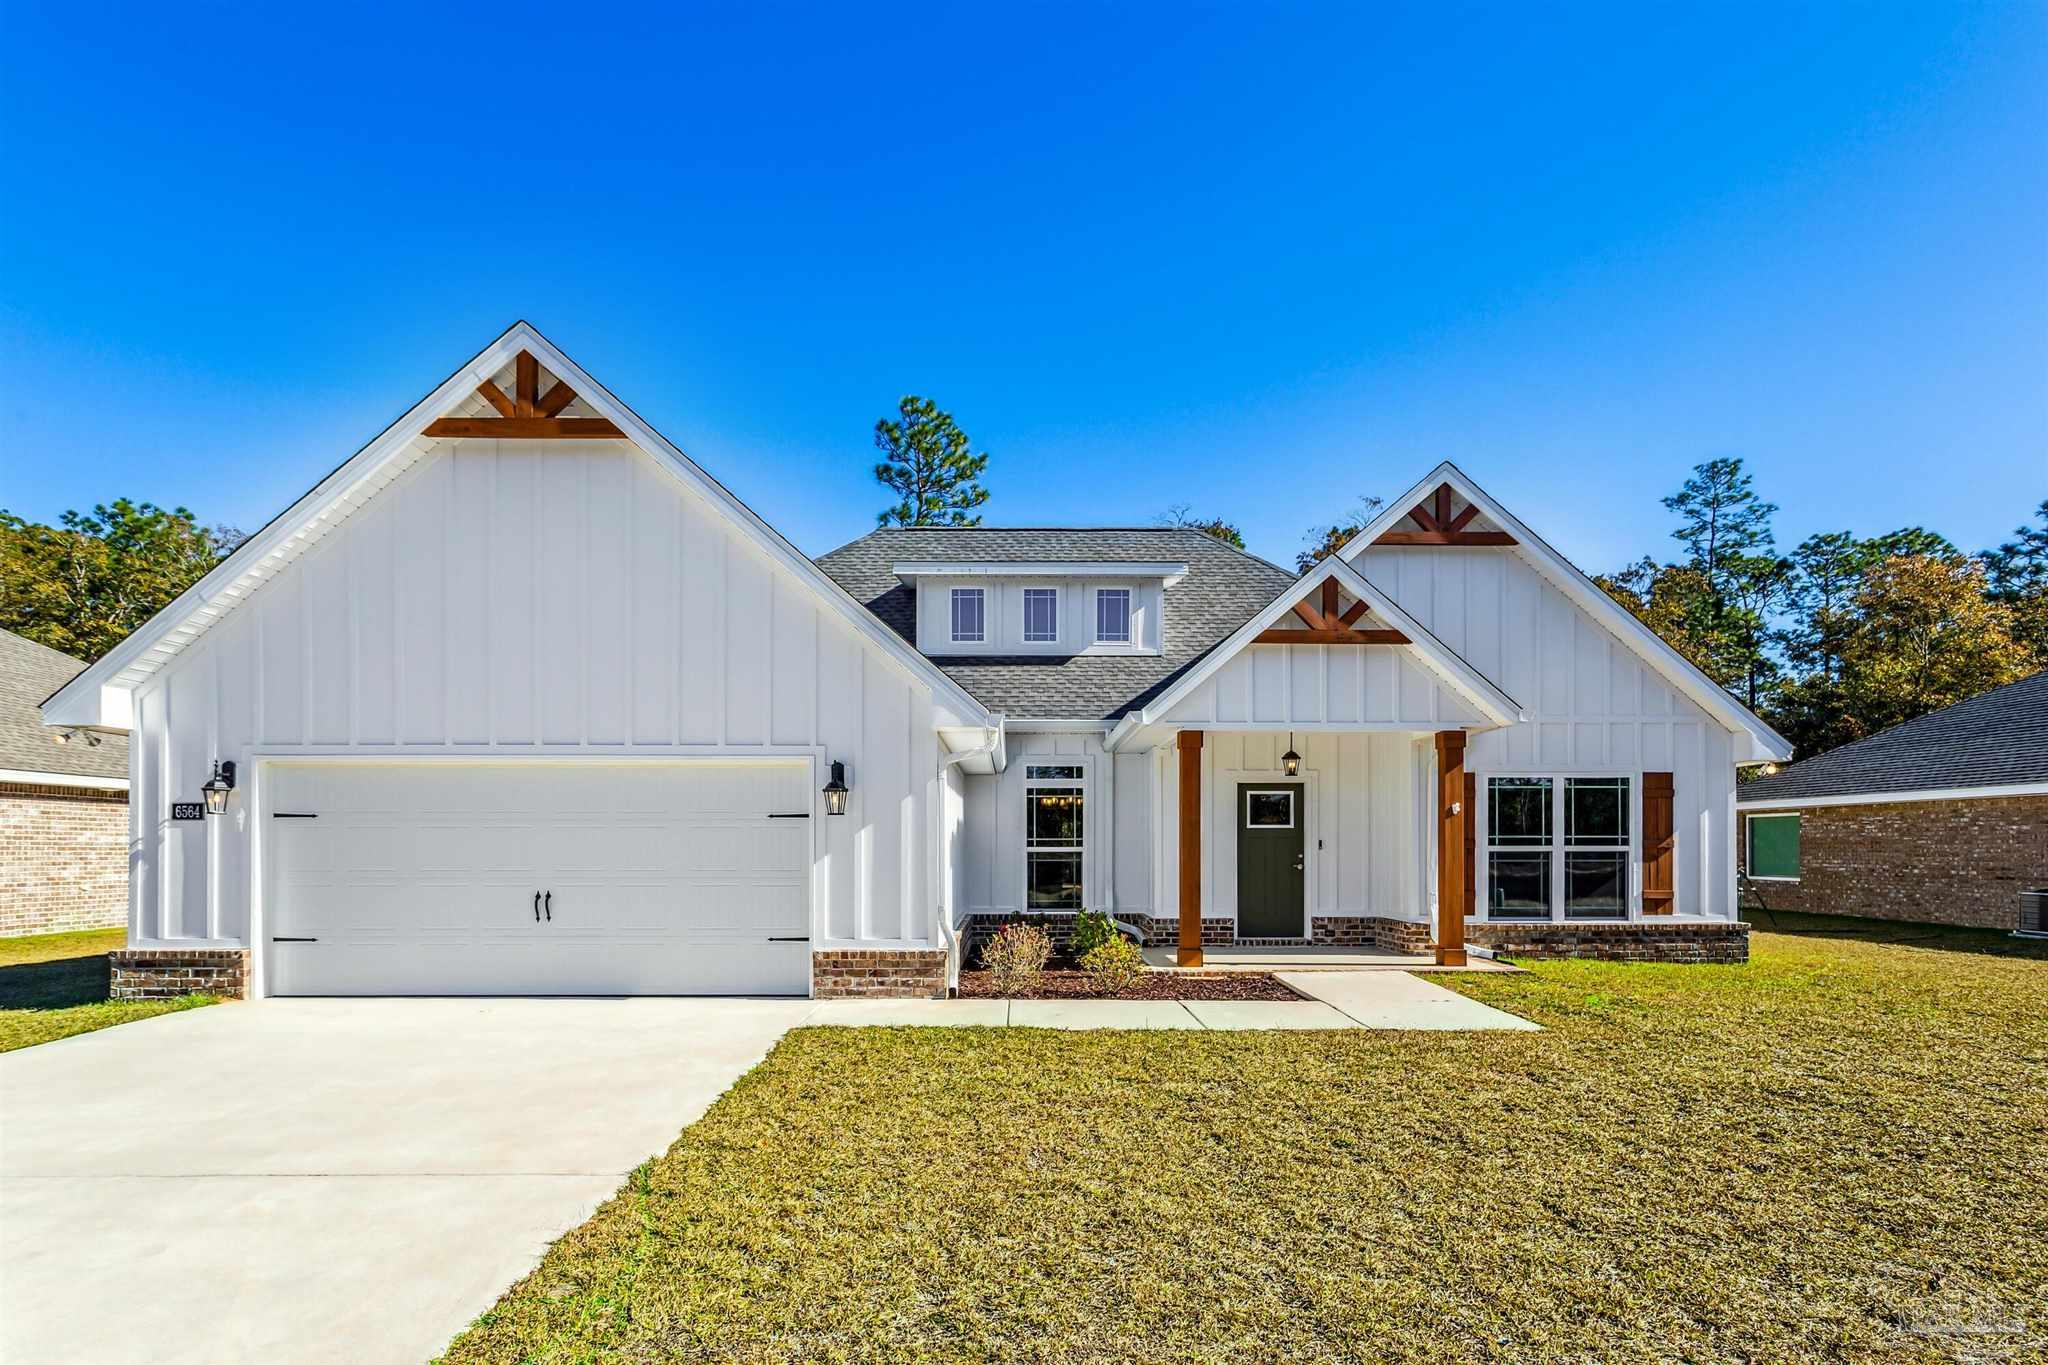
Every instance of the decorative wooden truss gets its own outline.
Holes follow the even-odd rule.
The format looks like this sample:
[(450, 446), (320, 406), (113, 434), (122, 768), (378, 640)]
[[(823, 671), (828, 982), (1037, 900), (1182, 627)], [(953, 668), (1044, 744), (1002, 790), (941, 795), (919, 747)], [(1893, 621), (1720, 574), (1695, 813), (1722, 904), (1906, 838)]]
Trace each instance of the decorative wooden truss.
[(1469, 504), (1454, 516), (1451, 510), (1453, 494), (1449, 484), (1440, 484), (1429, 501), (1412, 507), (1407, 515), (1419, 529), (1390, 530), (1380, 535), (1374, 543), (1380, 545), (1422, 545), (1509, 546), (1517, 543), (1512, 536), (1503, 531), (1474, 531), (1465, 529), (1480, 511), (1476, 504)]
[(1364, 601), (1357, 601), (1339, 614), (1339, 586), (1335, 578), (1325, 578), (1321, 585), (1320, 608), (1303, 599), (1292, 604), (1292, 611), (1305, 623), (1306, 629), (1265, 629), (1254, 638), (1253, 643), (1338, 645), (1361, 644), (1408, 644), (1410, 639), (1402, 631), (1390, 629), (1357, 629), (1354, 624), (1370, 610)]
[(431, 437), (486, 437), (502, 439), (619, 439), (624, 434), (608, 419), (558, 416), (577, 396), (573, 389), (559, 378), (543, 397), (539, 392), (540, 365), (532, 354), (522, 349), (515, 359), (515, 393), (510, 397), (488, 377), (476, 389), (497, 413), (496, 417), (444, 417), (429, 424), (422, 434)]

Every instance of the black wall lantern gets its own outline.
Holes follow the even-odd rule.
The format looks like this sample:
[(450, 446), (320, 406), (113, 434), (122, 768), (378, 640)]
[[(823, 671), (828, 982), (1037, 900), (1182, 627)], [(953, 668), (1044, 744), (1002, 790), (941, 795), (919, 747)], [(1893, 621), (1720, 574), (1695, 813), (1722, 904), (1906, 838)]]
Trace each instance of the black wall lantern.
[(1299, 775), (1302, 760), (1300, 754), (1295, 751), (1292, 745), (1292, 735), (1290, 731), (1290, 741), (1288, 750), (1284, 753), (1281, 760), (1284, 773), (1287, 777), (1294, 777)]
[(822, 790), (825, 801), (826, 814), (835, 816), (842, 815), (846, 812), (849, 791), (845, 778), (843, 761), (832, 761), (830, 768), (830, 779)]
[(224, 812), (231, 792), (235, 786), (236, 764), (232, 761), (215, 760), (211, 777), (201, 786), (207, 815), (218, 815)]

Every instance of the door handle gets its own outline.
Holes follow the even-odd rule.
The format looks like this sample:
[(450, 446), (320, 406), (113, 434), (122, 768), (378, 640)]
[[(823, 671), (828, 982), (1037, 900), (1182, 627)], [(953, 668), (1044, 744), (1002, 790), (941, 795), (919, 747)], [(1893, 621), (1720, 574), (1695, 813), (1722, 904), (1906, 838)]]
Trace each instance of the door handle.
[(1298, 855), (1293, 870), (1300, 871), (1305, 871), (1305, 854)]
[(549, 923), (552, 919), (552, 891), (550, 890), (545, 893), (545, 903), (546, 917)]
[(535, 922), (541, 922), (541, 892), (537, 891), (534, 894), (534, 914)]

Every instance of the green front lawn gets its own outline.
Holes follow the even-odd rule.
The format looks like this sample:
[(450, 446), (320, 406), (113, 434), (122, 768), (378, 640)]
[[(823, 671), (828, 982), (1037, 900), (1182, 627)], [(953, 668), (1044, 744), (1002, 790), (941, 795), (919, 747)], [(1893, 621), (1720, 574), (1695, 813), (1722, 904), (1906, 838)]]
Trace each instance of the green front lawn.
[(1067, 1033), (1024, 1030), (799, 1030), (452, 1345), (452, 1361), (735, 1359), (1878, 1361), (2035, 1358), (2048, 1349), (2048, 955), (2002, 937), (1863, 926), (1851, 937), (1757, 934), (1747, 968), (1538, 964), (1530, 975), (1442, 978), (1466, 993), (1545, 1024), (1542, 1034)]
[(0, 939), (0, 1052), (214, 1002), (214, 996), (192, 996), (170, 1001), (110, 1001), (108, 953), (124, 945), (125, 929), (114, 929)]

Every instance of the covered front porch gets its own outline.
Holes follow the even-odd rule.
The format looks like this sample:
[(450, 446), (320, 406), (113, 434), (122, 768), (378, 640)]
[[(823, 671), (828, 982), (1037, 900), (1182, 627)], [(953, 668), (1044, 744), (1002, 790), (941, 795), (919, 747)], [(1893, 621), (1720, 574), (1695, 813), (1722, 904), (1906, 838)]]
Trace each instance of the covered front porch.
[(1366, 729), (1297, 731), (1182, 727), (1160, 746), (1165, 877), (1175, 911), (1170, 949), (1172, 966), (1247, 969), (1462, 967), (1468, 961), (1464, 922), (1470, 908), (1472, 845), (1466, 820), (1470, 799), (1464, 765), (1465, 730)]

